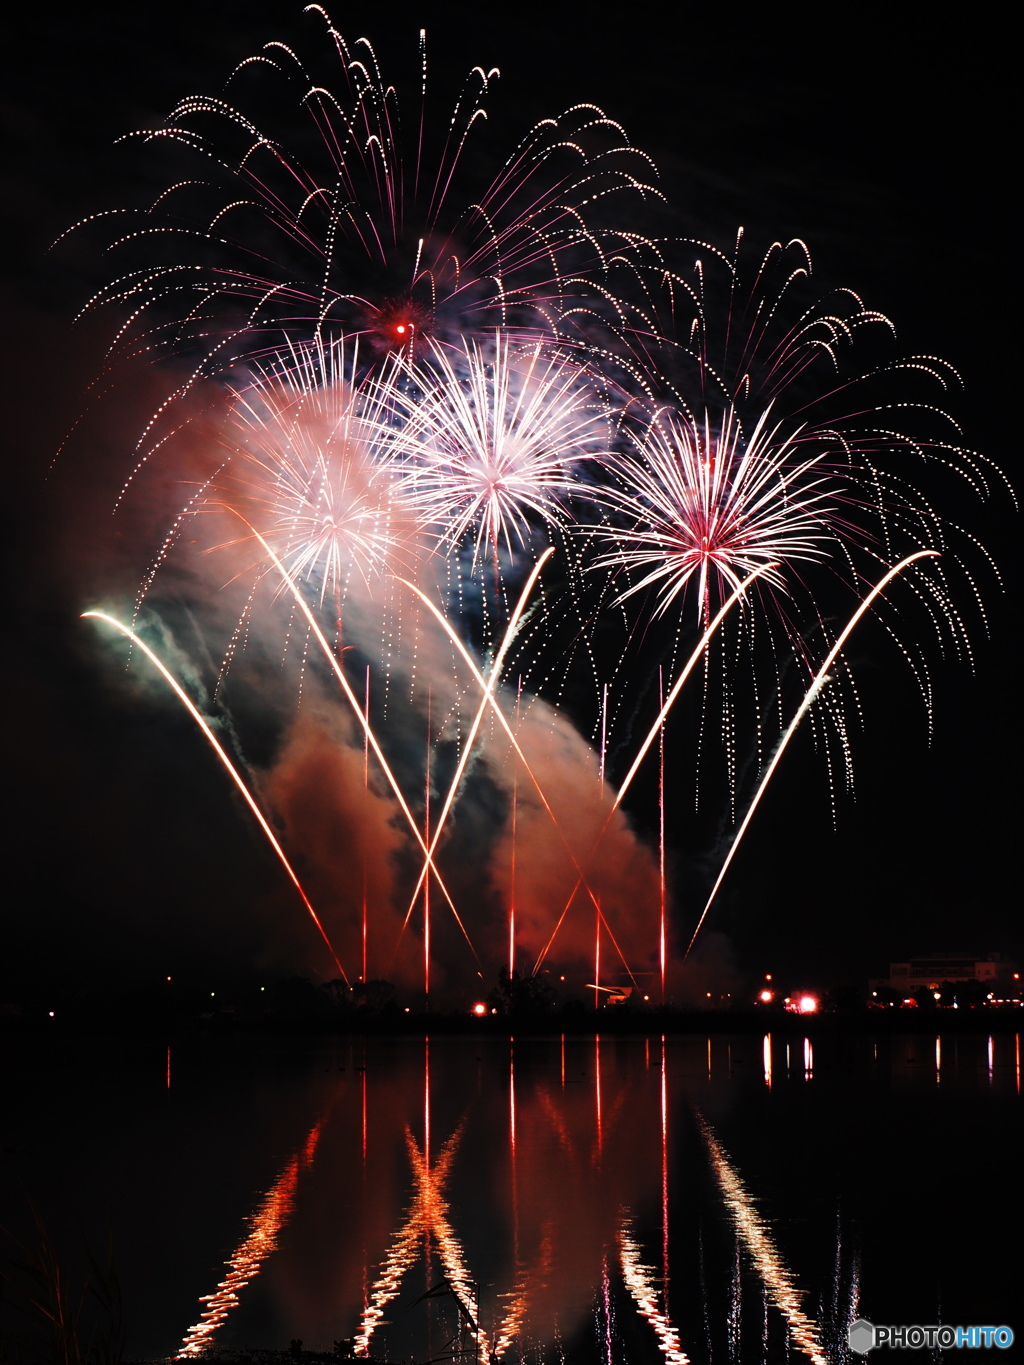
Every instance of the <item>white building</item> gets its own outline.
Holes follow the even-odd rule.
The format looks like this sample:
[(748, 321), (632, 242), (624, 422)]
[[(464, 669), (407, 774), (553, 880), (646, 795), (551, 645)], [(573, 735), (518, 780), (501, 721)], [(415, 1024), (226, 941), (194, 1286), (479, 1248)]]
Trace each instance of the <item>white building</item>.
[(871, 982), (872, 986), (908, 993), (919, 988), (937, 990), (946, 982), (975, 981), (991, 988), (998, 982), (1012, 981), (1018, 968), (1001, 954), (991, 953), (983, 956), (960, 951), (923, 957), (889, 964), (890, 977), (877, 982)]

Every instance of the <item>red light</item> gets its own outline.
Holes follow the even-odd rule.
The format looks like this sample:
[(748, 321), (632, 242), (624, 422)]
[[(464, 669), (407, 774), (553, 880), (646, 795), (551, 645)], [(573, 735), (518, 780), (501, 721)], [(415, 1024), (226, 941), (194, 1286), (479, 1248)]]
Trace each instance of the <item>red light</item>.
[(773, 998), (773, 992), (767, 989), (763, 989), (759, 994), (759, 1000), (763, 1003), (769, 1003)]
[(396, 327), (396, 331), (399, 335), (403, 335), (406, 330), (405, 324), (398, 324)]
[(799, 1003), (799, 1012), (804, 1013), (811, 1013), (816, 1011), (818, 1007), (818, 1002), (815, 997), (808, 995), (800, 996)]
[(472, 1010), (473, 1014), (479, 1017), (485, 1015), (487, 1012), (487, 1006), (483, 1003), (478, 1002), (474, 1005)]

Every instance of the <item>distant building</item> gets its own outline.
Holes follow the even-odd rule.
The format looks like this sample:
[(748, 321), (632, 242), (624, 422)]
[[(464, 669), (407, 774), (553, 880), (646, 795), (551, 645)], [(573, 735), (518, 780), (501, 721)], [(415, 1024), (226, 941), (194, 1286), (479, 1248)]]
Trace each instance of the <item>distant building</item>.
[(991, 988), (998, 983), (1009, 983), (1015, 980), (1018, 966), (999, 953), (983, 955), (955, 952), (927, 956), (889, 964), (890, 977), (869, 983), (876, 989), (885, 988), (906, 994), (920, 988), (937, 990), (945, 983), (973, 981)]

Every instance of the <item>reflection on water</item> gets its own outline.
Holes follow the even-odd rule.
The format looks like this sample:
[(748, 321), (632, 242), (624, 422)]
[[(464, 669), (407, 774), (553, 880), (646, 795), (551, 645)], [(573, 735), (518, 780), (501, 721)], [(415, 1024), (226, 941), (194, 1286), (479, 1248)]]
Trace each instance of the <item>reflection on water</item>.
[[(153, 1088), (166, 1105), (134, 1133), (128, 1161), (112, 1151), (106, 1177), (83, 1135), (96, 1117), (82, 1113), (80, 1134), (54, 1113), (40, 1114), (40, 1130), (79, 1144), (91, 1177), (120, 1185), (122, 1243), (149, 1270), (133, 1294), (129, 1265), (125, 1293), (140, 1302), (128, 1348), (136, 1355), (192, 1357), (212, 1346), (284, 1346), (291, 1338), (376, 1359), (517, 1361), (564, 1365), (709, 1365), (713, 1361), (847, 1362), (846, 1328), (862, 1312), (878, 1321), (923, 1321), (972, 1320), (970, 1293), (998, 1279), (998, 1263), (983, 1239), (915, 1241), (911, 1261), (899, 1246), (955, 1159), (960, 1220), (982, 1204), (971, 1171), (1008, 1200), (1009, 1157), (1001, 1168), (992, 1135), (1002, 1133), (1010, 1153), (1020, 1126), (1019, 1036), (863, 1039), (768, 1034), (743, 1038), (338, 1041), (268, 1058), (239, 1052), (230, 1066), (199, 1052), (158, 1053)], [(177, 1123), (160, 1156), (157, 1132)], [(166, 1202), (157, 1205), (156, 1168)]]
[[(772, 1302), (785, 1316), (793, 1343), (817, 1365), (826, 1365), (816, 1325), (800, 1308), (802, 1296), (774, 1243), (770, 1229), (759, 1213), (741, 1178), (707, 1124), (701, 1120), (700, 1125), (723, 1198), (742, 1241)], [(856, 1317), (856, 1302), (850, 1304), (850, 1323)], [(805, 1039), (805, 1048), (810, 1049), (809, 1041)]]
[[(690, 1365), (669, 1308), (669, 1112), (667, 1043), (657, 1042), (653, 1070), (650, 1040), (626, 1068), (608, 1063), (615, 1046), (596, 1039), (584, 1049), (570, 1043), (573, 1071), (567, 1084), (566, 1039), (559, 1039), (557, 1079), (533, 1070), (517, 1082), (515, 1044), (509, 1044), (505, 1122), (494, 1111), (499, 1095), (487, 1095), (486, 1149), (463, 1153), (471, 1112), (483, 1095), (479, 1083), (454, 1126), (432, 1149), (431, 1043), (423, 1042), (421, 1079), (412, 1066), (389, 1070), (367, 1093), (367, 1070), (361, 1072), (359, 1125), (364, 1173), (369, 1146), (382, 1136), (369, 1128), (400, 1119), (412, 1193), (377, 1264), (364, 1259), (362, 1308), (351, 1345), (354, 1356), (368, 1356), (382, 1349), (387, 1307), (411, 1286), (429, 1285), (413, 1302), (450, 1299), (456, 1328), (443, 1347), (466, 1359), (494, 1361), (523, 1355), (527, 1346), (541, 1356), (576, 1331), (596, 1301), (597, 1334), (609, 1362), (622, 1305), (613, 1303), (620, 1283), (639, 1316), (650, 1325), (649, 1355), (659, 1354), (672, 1365)], [(802, 1294), (743, 1181), (700, 1109), (692, 1105), (692, 1118), (739, 1239), (732, 1278), (729, 1337), (735, 1355), (742, 1340), (740, 1243), (768, 1300), (783, 1316), (791, 1345), (817, 1365), (826, 1365), (817, 1326), (801, 1307)], [(326, 1116), (319, 1117), (300, 1152), (289, 1159), (247, 1225), (247, 1235), (228, 1260), (229, 1275), (201, 1303), (208, 1305), (182, 1341), (178, 1357), (193, 1356), (212, 1346), (240, 1302), (241, 1291), (259, 1274), (294, 1206), (301, 1167), (312, 1168)], [(489, 1327), (481, 1319), (481, 1286), (470, 1271), (466, 1250), (452, 1223), (448, 1191), (458, 1158), (473, 1166), (496, 1206), (492, 1250), (506, 1244)], [(659, 1202), (659, 1270), (645, 1261), (634, 1211)], [(811, 1044), (803, 1039), (804, 1075), (813, 1073)], [(771, 1075), (771, 1039), (764, 1038), (765, 1079)], [(374, 1092), (381, 1083), (389, 1094), (377, 1112)], [(857, 1302), (850, 1300), (847, 1318), (852, 1322)], [(423, 1138), (412, 1130), (413, 1113)]]
[(467, 1271), (459, 1242), (447, 1218), (448, 1206), (442, 1196), (463, 1129), (461, 1124), (444, 1145), (432, 1170), (426, 1148), (420, 1149), (407, 1127), (405, 1136), (415, 1187), (415, 1196), (394, 1239), (381, 1271), (371, 1289), (354, 1344), (356, 1354), (368, 1356), (371, 1338), (382, 1321), (385, 1307), (398, 1293), (404, 1277), (423, 1250), (429, 1259), (431, 1245), (438, 1251), (445, 1278), (444, 1285), (459, 1307), (461, 1317), (478, 1333), (478, 1288)]
[(642, 1262), (637, 1244), (625, 1220), (619, 1234), (619, 1253), (623, 1279), (640, 1313), (652, 1326), (661, 1352), (670, 1365), (688, 1365), (689, 1357), (681, 1350), (678, 1333), (665, 1312), (658, 1308), (659, 1297), (653, 1270)]
[(264, 1261), (277, 1247), (278, 1232), (292, 1211), (300, 1167), (312, 1165), (322, 1122), (318, 1121), (310, 1132), (302, 1150), (288, 1162), (257, 1211), (247, 1221), (252, 1230), (227, 1261), (229, 1273), (213, 1294), (203, 1296), (200, 1301), (208, 1306), (200, 1315), (200, 1322), (189, 1328), (178, 1353), (179, 1357), (198, 1355), (214, 1343), (216, 1333), (239, 1303), (239, 1294), (259, 1272)]

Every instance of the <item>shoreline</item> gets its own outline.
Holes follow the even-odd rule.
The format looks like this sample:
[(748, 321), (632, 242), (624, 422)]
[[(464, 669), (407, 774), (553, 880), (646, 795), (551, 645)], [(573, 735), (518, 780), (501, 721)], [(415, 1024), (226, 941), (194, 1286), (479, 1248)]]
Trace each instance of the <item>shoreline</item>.
[(255, 1018), (233, 1015), (204, 1020), (164, 1018), (126, 1020), (68, 1013), (62, 1018), (0, 1020), (0, 1040), (62, 1040), (71, 1037), (101, 1037), (156, 1041), (195, 1041), (233, 1037), (257, 1039), (404, 1038), (448, 1037), (475, 1040), (578, 1038), (678, 1038), (712, 1035), (861, 1036), (1014, 1034), (1024, 1030), (1024, 1009), (996, 1008), (914, 1010), (891, 1009), (805, 1014), (775, 1011), (680, 1011), (608, 1012), (596, 1017), (593, 1012), (477, 1018), (458, 1014), (409, 1014), (394, 1018), (303, 1019)]

